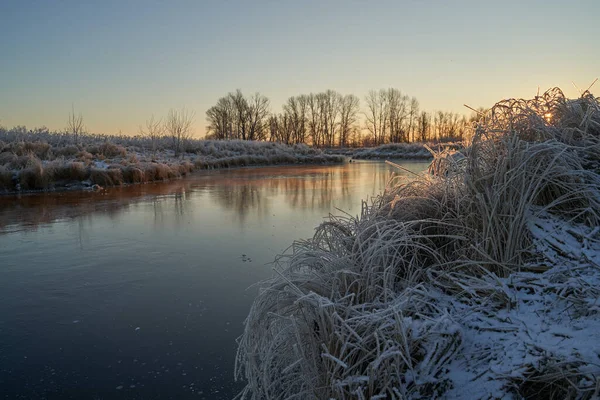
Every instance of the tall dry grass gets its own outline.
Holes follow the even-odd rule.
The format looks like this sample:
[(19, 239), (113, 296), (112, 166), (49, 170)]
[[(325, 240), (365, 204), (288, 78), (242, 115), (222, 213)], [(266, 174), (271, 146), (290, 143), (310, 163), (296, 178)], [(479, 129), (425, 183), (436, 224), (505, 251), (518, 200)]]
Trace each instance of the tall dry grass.
[(14, 186), (12, 176), (13, 178), (13, 173), (7, 168), (2, 165), (0, 165), (0, 192), (3, 191), (9, 191), (14, 190)]
[[(250, 310), (239, 345), (235, 377), (248, 383), (240, 398), (262, 399), (391, 399), (443, 397), (454, 385), (449, 373), (449, 365), (465, 352), (461, 309), (491, 314), (514, 307), (515, 298), (502, 279), (525, 271), (538, 274), (552, 267), (552, 263), (535, 249), (528, 220), (544, 215), (593, 228), (600, 224), (600, 150), (600, 108), (598, 99), (587, 93), (577, 100), (567, 100), (559, 89), (553, 89), (531, 100), (508, 100), (496, 104), (474, 128), (472, 145), (459, 156), (448, 153), (438, 154), (432, 165), (433, 174), (420, 176), (411, 182), (392, 180), (387, 190), (370, 203), (364, 202), (360, 217), (333, 217), (318, 227), (313, 239), (294, 242), (291, 252), (278, 258), (275, 276), (263, 284)], [(546, 394), (579, 398), (593, 396), (588, 380), (600, 388), (600, 371), (578, 359), (571, 375), (576, 380), (556, 379), (556, 362), (545, 369), (522, 365), (522, 375), (495, 378), (509, 385), (516, 396), (527, 396), (549, 382), (556, 386)], [(594, 289), (579, 284), (573, 295), (579, 305)], [(583, 316), (591, 311), (578, 305)]]
[[(144, 142), (137, 138), (111, 137), (92, 135), (82, 135), (77, 145), (72, 144), (72, 136), (44, 131), (28, 132), (18, 128), (8, 131), (0, 129), (0, 165), (18, 176), (19, 185), (3, 184), (4, 192), (16, 190), (53, 190), (67, 187), (72, 188), (83, 187), (90, 183), (102, 186), (116, 186), (124, 184), (160, 181), (185, 176), (198, 169), (209, 169), (278, 164), (327, 163), (342, 162), (346, 159), (342, 156), (326, 155), (319, 150), (303, 145), (288, 146), (276, 143), (244, 141), (217, 141), (191, 140), (186, 147), (191, 152), (180, 158), (175, 158), (172, 152), (162, 145), (158, 145), (160, 151), (149, 156), (144, 149)], [(80, 181), (78, 185), (72, 181)]]

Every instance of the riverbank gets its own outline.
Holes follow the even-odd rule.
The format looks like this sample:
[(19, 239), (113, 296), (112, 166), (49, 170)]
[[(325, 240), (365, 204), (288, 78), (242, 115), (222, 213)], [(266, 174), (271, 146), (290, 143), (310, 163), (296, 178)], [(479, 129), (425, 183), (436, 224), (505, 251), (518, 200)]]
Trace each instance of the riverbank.
[(288, 146), (276, 143), (241, 141), (196, 141), (192, 150), (176, 157), (172, 150), (164, 149), (153, 152), (138, 146), (124, 146), (105, 141), (99, 144), (90, 139), (77, 146), (70, 144), (51, 144), (46, 141), (17, 141), (7, 142), (0, 134), (0, 194), (29, 193), (48, 191), (77, 190), (91, 190), (114, 186), (160, 181), (179, 178), (198, 170), (275, 165), (343, 163), (346, 157), (339, 155), (330, 155), (304, 145)]
[(278, 258), (277, 273), (263, 285), (250, 311), (238, 351), (237, 378), (248, 382), (241, 398), (275, 399), (288, 397), (349, 399), (360, 398), (596, 398), (600, 385), (600, 304), (600, 102), (586, 91), (580, 99), (568, 100), (557, 88), (531, 100), (508, 99), (495, 105), (479, 123), (468, 152), (461, 159), (445, 152), (437, 156), (430, 174), (424, 174), (408, 183), (393, 180), (387, 190), (371, 203), (364, 202), (360, 217), (334, 217), (319, 226), (312, 239), (295, 242), (290, 253)]
[(381, 160), (400, 159), (429, 160), (433, 159), (434, 155), (430, 149), (434, 151), (455, 151), (463, 149), (464, 145), (459, 142), (451, 142), (447, 143), (394, 143), (386, 144), (371, 148), (334, 148), (325, 150), (326, 154), (341, 155), (354, 159), (361, 160), (377, 159)]

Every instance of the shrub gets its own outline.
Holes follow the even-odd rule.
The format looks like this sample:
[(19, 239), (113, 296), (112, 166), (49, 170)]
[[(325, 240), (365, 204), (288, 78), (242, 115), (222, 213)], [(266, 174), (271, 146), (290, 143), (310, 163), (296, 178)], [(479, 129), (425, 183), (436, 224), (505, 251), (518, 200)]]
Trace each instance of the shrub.
[(83, 150), (76, 153), (76, 158), (81, 161), (88, 163), (93, 159), (93, 155), (90, 153), (84, 150)]
[[(54, 147), (53, 151), (56, 156), (69, 157), (78, 156), (79, 153), (81, 153), (80, 148), (74, 145), (66, 145), (68, 146), (55, 148)], [(90, 157), (91, 159), (91, 154)]]
[(91, 182), (100, 186), (105, 187), (123, 185), (123, 175), (121, 169), (114, 168), (104, 169), (94, 168), (90, 168), (90, 178)]
[(10, 191), (14, 190), (14, 184), (12, 179), (13, 173), (7, 168), (2, 165), (0, 165), (0, 190), (5, 191)]
[(178, 165), (178, 171), (181, 176), (185, 176), (190, 173), (193, 172), (194, 168), (194, 164), (188, 161), (185, 161)]
[(168, 171), (169, 167), (163, 164), (157, 163), (146, 163), (140, 165), (143, 170), (146, 181), (159, 181), (163, 180), (168, 179), (169, 175)]
[(18, 156), (24, 156), (30, 154), (34, 154), (38, 158), (44, 160), (48, 160), (51, 156), (51, 147), (48, 143), (42, 142), (16, 142), (10, 144), (9, 147), (13, 153), (14, 153)]
[(141, 183), (147, 181), (144, 172), (139, 168), (133, 166), (129, 166), (122, 169), (123, 178), (126, 183)]
[(20, 170), (29, 167), (38, 163), (41, 165), (40, 160), (32, 154), (31, 153), (21, 156), (15, 156), (12, 161), (9, 165), (9, 168), (14, 169)]
[(10, 152), (3, 152), (1, 153), (0, 154), (0, 165), (12, 165), (16, 162), (17, 158), (17, 157), (14, 153)]
[(22, 190), (27, 190), (44, 189), (48, 187), (53, 178), (53, 171), (50, 167), (47, 170), (43, 168), (41, 161), (34, 157), (29, 160), (25, 168), (21, 169), (18, 176), (19, 181)]
[(127, 157), (127, 150), (122, 146), (113, 144), (110, 142), (106, 142), (99, 146), (99, 153), (103, 155), (108, 158), (121, 157)]
[(61, 161), (59, 162), (52, 163), (53, 173), (54, 180), (60, 180), (81, 181), (86, 180), (88, 173), (86, 168), (82, 162), (67, 162)]

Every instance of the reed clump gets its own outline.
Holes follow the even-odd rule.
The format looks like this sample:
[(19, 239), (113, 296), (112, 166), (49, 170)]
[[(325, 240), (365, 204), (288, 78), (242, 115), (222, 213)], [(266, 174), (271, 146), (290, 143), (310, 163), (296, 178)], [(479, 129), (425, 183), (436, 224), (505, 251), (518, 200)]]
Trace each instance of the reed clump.
[(160, 181), (182, 177), (198, 169), (208, 169), (280, 164), (327, 163), (344, 162), (343, 156), (325, 154), (321, 151), (304, 145), (289, 146), (278, 143), (233, 140), (229, 141), (191, 140), (185, 146), (187, 153), (175, 158), (171, 140), (166, 137), (160, 139), (161, 144), (156, 147), (140, 137), (83, 134), (76, 137), (65, 132), (50, 132), (46, 129), (37, 129), (31, 132), (19, 127), (8, 130), (0, 127), (0, 165), (10, 172), (12, 184), (2, 184), (2, 194), (9, 192), (90, 188), (90, 183), (104, 187), (124, 184)]
[(0, 165), (0, 192), (3, 191), (10, 191), (14, 189), (13, 179), (13, 173), (7, 168), (2, 165)]
[(313, 238), (295, 242), (289, 252), (278, 258), (275, 277), (263, 283), (248, 316), (238, 350), (236, 377), (248, 383), (240, 398), (259, 399), (334, 399), (499, 398), (511, 395), (524, 399), (539, 392), (554, 398), (592, 398), (600, 392), (600, 371), (596, 354), (600, 354), (600, 307), (597, 303), (600, 284), (600, 147), (600, 101), (588, 92), (571, 101), (557, 88), (529, 100), (510, 99), (495, 104), (474, 127), (472, 145), (458, 154), (447, 151), (436, 155), (429, 172), (409, 182), (394, 177), (385, 192), (363, 205), (360, 217), (334, 217), (319, 226)]

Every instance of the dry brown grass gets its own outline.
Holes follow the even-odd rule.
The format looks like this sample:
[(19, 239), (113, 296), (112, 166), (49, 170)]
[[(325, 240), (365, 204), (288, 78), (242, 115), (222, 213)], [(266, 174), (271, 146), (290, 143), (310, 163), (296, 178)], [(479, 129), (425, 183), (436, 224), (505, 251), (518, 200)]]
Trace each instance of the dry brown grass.
[(14, 190), (14, 184), (12, 179), (13, 173), (7, 168), (2, 165), (0, 165), (0, 191), (9, 191)]
[(28, 163), (25, 168), (21, 169), (18, 176), (20, 185), (22, 190), (36, 190), (48, 188), (52, 179), (53, 169), (44, 169), (39, 159), (33, 158)]
[(117, 186), (121, 186), (124, 182), (123, 175), (121, 169), (115, 168), (106, 169), (90, 168), (90, 179), (93, 184), (97, 184), (102, 187)]
[(144, 173), (141, 169), (134, 166), (129, 166), (122, 169), (123, 178), (125, 183), (141, 183), (146, 182), (146, 178)]
[(83, 151), (77, 152), (76, 155), (76, 159), (83, 162), (87, 165), (92, 161), (93, 157), (94, 156), (90, 153), (84, 150)]
[(53, 181), (59, 181), (63, 180), (68, 181), (82, 181), (87, 178), (88, 172), (85, 166), (82, 162), (65, 162), (61, 160), (57, 160), (51, 164), (53, 171)]
[(41, 161), (33, 154), (29, 153), (30, 154), (20, 156), (16, 156), (12, 160), (8, 165), (9, 168), (13, 170), (19, 170), (24, 169)]
[(10, 152), (4, 152), (0, 153), (0, 165), (6, 166), (10, 166), (12, 164), (17, 160), (17, 156), (14, 153)]
[(160, 181), (169, 179), (175, 177), (175, 175), (169, 166), (165, 164), (159, 163), (146, 163), (142, 165), (146, 180), (149, 181)]
[(89, 146), (87, 149), (88, 152), (95, 155), (101, 155), (107, 158), (111, 158), (120, 157), (125, 158), (127, 155), (127, 150), (123, 146), (112, 144), (114, 143), (106, 142), (100, 145), (96, 146)]
[(181, 176), (185, 176), (193, 171), (195, 167), (191, 162), (187, 161), (183, 161), (183, 162), (178, 165), (179, 166), (175, 166), (178, 170), (178, 171)]
[(24, 156), (30, 154), (34, 154), (38, 158), (42, 160), (46, 160), (51, 159), (52, 155), (52, 147), (48, 143), (42, 142), (15, 142), (17, 143), (12, 143), (8, 146), (11, 151), (18, 156)]
[(79, 152), (80, 154), (80, 149), (78, 146), (72, 145), (67, 145), (67, 146), (56, 148), (53, 149), (53, 153), (58, 157), (71, 157), (76, 156)]

